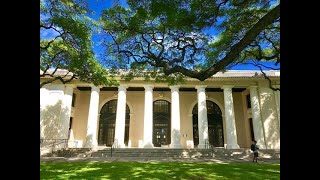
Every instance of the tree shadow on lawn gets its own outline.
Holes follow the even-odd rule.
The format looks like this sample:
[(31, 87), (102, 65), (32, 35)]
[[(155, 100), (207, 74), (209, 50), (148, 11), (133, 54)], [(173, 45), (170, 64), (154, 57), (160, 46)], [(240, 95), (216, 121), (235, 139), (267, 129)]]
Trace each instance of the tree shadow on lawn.
[(42, 162), (40, 166), (40, 178), (43, 179), (280, 179), (280, 165), (278, 164), (231, 163), (195, 163), (173, 162), (94, 162), (75, 162), (71, 163), (65, 162)]

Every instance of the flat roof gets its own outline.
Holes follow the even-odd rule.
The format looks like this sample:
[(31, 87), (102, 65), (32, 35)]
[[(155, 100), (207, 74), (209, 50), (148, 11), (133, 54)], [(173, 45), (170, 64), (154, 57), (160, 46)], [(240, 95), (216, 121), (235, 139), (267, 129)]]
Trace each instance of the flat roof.
[[(241, 77), (245, 78), (246, 77), (263, 77), (263, 75), (261, 71), (257, 70), (228, 70), (224, 72), (219, 72), (210, 77), (215, 78), (223, 78), (230, 77), (230, 78), (234, 77), (238, 78)], [(280, 77), (280, 70), (266, 70), (264, 71), (263, 72), (269, 77)], [(69, 72), (67, 71), (69, 70), (58, 69), (55, 73), (55, 75), (59, 76), (60, 75), (64, 75)], [(48, 70), (48, 73), (51, 73), (55, 70), (51, 69), (53, 70)], [(71, 73), (70, 71), (68, 75), (72, 76), (72, 71)], [(40, 74), (44, 72), (40, 70)]]

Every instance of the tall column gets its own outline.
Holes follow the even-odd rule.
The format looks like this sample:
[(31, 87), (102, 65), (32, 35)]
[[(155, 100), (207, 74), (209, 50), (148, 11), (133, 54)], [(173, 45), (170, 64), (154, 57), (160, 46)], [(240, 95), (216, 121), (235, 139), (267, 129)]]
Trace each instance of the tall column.
[(153, 147), (154, 147), (152, 142), (153, 138), (153, 86), (151, 85), (146, 85), (144, 86), (145, 90), (145, 95), (144, 114), (144, 139), (143, 146), (148, 148)]
[(64, 93), (65, 85), (63, 84), (50, 84), (48, 87), (47, 95), (43, 96), (46, 100), (42, 110), (43, 110), (42, 118), (43, 132), (45, 138), (48, 139), (60, 139), (64, 138), (64, 134), (60, 131), (62, 130), (63, 132), (63, 120), (61, 117), (62, 109), (64, 101)]
[(257, 146), (258, 145), (260, 149), (266, 149), (265, 141), (264, 137), (262, 120), (261, 119), (261, 112), (259, 100), (257, 89), (257, 86), (250, 86), (250, 92), (252, 116), (253, 129), (254, 133), (254, 138), (257, 142)]
[(62, 124), (62, 128), (60, 131), (62, 140), (63, 139), (68, 139), (69, 124), (70, 120), (72, 104), (73, 90), (74, 85), (70, 84), (69, 85), (65, 85), (64, 94), (61, 110), (61, 114), (60, 116)]
[(41, 88), (40, 89), (40, 138), (45, 138), (44, 133), (44, 120), (45, 112), (47, 104), (47, 99), (49, 95), (49, 92), (47, 88), (48, 85), (46, 85)]
[(193, 149), (195, 148), (194, 143), (194, 139), (193, 128), (193, 115), (191, 111), (191, 114), (188, 114), (188, 122), (191, 122), (192, 124), (191, 123), (191, 128), (190, 130), (192, 131), (188, 131), (191, 133), (187, 134), (185, 135), (187, 135), (186, 140), (186, 142), (187, 148), (191, 148)]
[(195, 87), (197, 90), (198, 108), (198, 125), (199, 139), (199, 143), (198, 148), (200, 149), (204, 149), (205, 147), (205, 141), (208, 140), (208, 124), (207, 115), (206, 96), (205, 91), (206, 85), (200, 85)]
[(115, 140), (117, 140), (117, 143), (118, 147), (122, 148), (125, 147), (124, 141), (125, 127), (126, 106), (126, 90), (127, 86), (123, 85), (120, 85), (118, 88), (118, 92), (117, 109), (116, 117), (115, 134)]
[[(280, 91), (274, 91), (275, 102), (276, 104), (277, 115), (278, 119), (279, 127), (280, 129)], [(274, 86), (277, 88), (280, 88), (279, 85)]]
[(222, 88), (224, 91), (224, 98), (225, 110), (226, 126), (227, 144), (226, 148), (229, 149), (238, 149), (240, 148), (238, 144), (237, 143), (237, 137), (235, 121), (234, 110), (233, 104), (232, 87), (234, 86), (223, 86)]
[(86, 147), (89, 148), (94, 148), (98, 145), (96, 135), (97, 133), (97, 128), (98, 112), (99, 100), (99, 96), (100, 88), (95, 86), (92, 86), (91, 93), (89, 108), (88, 119), (87, 129), (86, 142)]
[(181, 141), (180, 123), (180, 110), (179, 91), (179, 86), (170, 86), (171, 92), (171, 99), (172, 103), (171, 108), (171, 141), (170, 148), (179, 148), (183, 147), (181, 145), (180, 139)]

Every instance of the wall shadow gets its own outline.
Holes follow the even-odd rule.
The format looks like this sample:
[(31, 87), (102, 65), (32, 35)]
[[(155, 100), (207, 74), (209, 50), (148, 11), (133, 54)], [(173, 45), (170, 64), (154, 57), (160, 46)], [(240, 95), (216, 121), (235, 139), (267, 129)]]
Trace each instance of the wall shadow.
[(264, 132), (266, 145), (268, 149), (280, 149), (280, 130), (277, 113), (275, 101), (275, 97), (273, 96), (273, 92), (271, 89), (265, 88), (261, 88), (260, 91), (260, 98), (261, 114), (262, 124), (264, 128)]
[(57, 101), (54, 105), (48, 105), (40, 109), (40, 125), (42, 129), (42, 136), (44, 136), (39, 138), (46, 139), (66, 139), (68, 138), (69, 120), (69, 118), (67, 123), (62, 121), (64, 120), (60, 117), (65, 117), (69, 111), (67, 108), (62, 108), (62, 102), (61, 100)]

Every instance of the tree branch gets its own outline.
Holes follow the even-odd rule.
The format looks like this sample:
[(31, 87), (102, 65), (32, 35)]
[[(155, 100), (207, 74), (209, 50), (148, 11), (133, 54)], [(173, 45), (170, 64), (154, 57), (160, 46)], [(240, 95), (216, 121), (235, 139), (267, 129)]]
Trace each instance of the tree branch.
[[(280, 91), (280, 88), (276, 88), (272, 87), (272, 83), (271, 80), (266, 74), (263, 70), (261, 66), (267, 67), (261, 64), (257, 64), (249, 63), (247, 64), (251, 64), (259, 68), (265, 79), (267, 79), (269, 83), (269, 88), (273, 90), (274, 91)], [(269, 66), (268, 68), (270, 68)]]
[(238, 57), (242, 50), (246, 48), (260, 33), (266, 27), (270, 24), (274, 22), (280, 15), (280, 5), (277, 5), (277, 6), (260, 19), (246, 34), (239, 42), (231, 47), (229, 52), (222, 60), (215, 64), (204, 72), (202, 76), (201, 76), (199, 80), (203, 81), (204, 80), (216, 73), (231, 63)]
[[(49, 70), (50, 66), (51, 64), (52, 66), (52, 62), (53, 63), (55, 58), (57, 58), (57, 56), (66, 51), (62, 50), (60, 51), (53, 56), (50, 60), (50, 64), (48, 61), (47, 66), (46, 68), (42, 74), (42, 75), (39, 76), (42, 77), (43, 77), (47, 75), (46, 72), (47, 74), (47, 70)], [(59, 62), (60, 64), (61, 59), (60, 59), (57, 64), (58, 67)]]
[(45, 81), (40, 84), (40, 88), (42, 88), (44, 85), (49, 84), (57, 80), (59, 80), (64, 84), (65, 84), (72, 81), (74, 79), (76, 79), (76, 75), (74, 74), (73, 73), (72, 77), (66, 80), (62, 79), (64, 78), (68, 75), (67, 74), (69, 74), (69, 71), (68, 73), (62, 77), (60, 76), (55, 77), (52, 79)]
[(41, 46), (40, 45), (40, 49), (44, 49), (42, 50), (48, 49), (51, 44), (58, 38), (62, 36), (59, 35), (57, 36), (53, 39), (49, 41), (47, 45), (43, 47)]
[(230, 50), (223, 59), (218, 62), (206, 70), (204, 71), (198, 72), (193, 70), (189, 70), (183, 67), (179, 66), (178, 65), (171, 68), (168, 66), (164, 66), (164, 71), (166, 75), (177, 72), (180, 72), (185, 75), (194, 78), (198, 79), (201, 81), (203, 81), (208, 78), (220, 71), (225, 67), (234, 62), (243, 50), (254, 41), (257, 36), (269, 25), (279, 18), (280, 16), (280, 5), (277, 5), (275, 8), (270, 11), (257, 22), (246, 34), (241, 40), (230, 48)]

